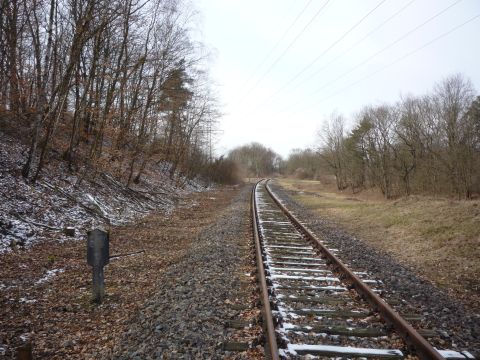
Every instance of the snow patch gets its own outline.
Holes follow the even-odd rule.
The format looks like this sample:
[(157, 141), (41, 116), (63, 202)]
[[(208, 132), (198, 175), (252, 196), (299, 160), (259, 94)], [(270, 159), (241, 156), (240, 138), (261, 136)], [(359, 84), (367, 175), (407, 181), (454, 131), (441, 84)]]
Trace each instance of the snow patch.
[(35, 303), (38, 301), (35, 299), (28, 299), (23, 297), (19, 299), (19, 303), (24, 303), (28, 304)]
[(328, 353), (336, 353), (342, 355), (354, 354), (368, 356), (386, 356), (390, 355), (399, 356), (403, 356), (403, 354), (400, 350), (394, 349), (384, 349), (362, 348), (325, 345), (296, 344), (288, 344), (288, 351), (291, 354), (296, 355), (300, 352), (306, 352), (319, 353), (323, 352)]
[(59, 273), (63, 273), (65, 270), (61, 268), (58, 269), (48, 270), (44, 276), (35, 282), (35, 285), (40, 285), (51, 280), (55, 275)]

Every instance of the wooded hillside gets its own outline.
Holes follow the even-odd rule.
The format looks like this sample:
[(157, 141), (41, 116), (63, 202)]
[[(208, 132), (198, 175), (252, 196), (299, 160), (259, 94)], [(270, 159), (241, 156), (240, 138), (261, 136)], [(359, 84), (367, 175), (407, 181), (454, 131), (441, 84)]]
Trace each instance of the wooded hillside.
[(147, 165), (153, 162), (164, 167), (171, 177), (181, 176), (194, 177), (211, 161), (211, 136), (219, 113), (211, 90), (207, 72), (207, 55), (204, 47), (193, 39), (195, 13), (189, 4), (180, 0), (72, 0), (26, 0), (2, 0), (0, 6), (0, 128), (17, 134), (28, 146), (21, 175), (33, 182), (38, 178), (52, 151), (60, 153), (71, 169), (85, 174), (107, 169), (118, 177), (128, 186), (133, 181), (139, 181)]

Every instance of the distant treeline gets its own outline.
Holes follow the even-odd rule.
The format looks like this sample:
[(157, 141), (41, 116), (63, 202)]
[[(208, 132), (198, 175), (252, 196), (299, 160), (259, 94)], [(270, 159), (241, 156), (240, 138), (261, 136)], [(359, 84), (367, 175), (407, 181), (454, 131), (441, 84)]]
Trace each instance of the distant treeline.
[(311, 150), (296, 151), (286, 160), (284, 168), (287, 173), (313, 178), (326, 171), (334, 173), (338, 190), (350, 189), (354, 192), (373, 187), (379, 188), (387, 199), (412, 194), (435, 194), (454, 195), (460, 198), (469, 198), (480, 193), (480, 99), (469, 80), (460, 75), (453, 75), (435, 85), (433, 91), (423, 96), (405, 96), (393, 105), (384, 104), (373, 106), (366, 106), (358, 112), (349, 131), (345, 127), (345, 118), (340, 114), (332, 114), (319, 133), (319, 146), (315, 151)]
[(112, 169), (124, 180), (126, 185), (139, 180), (147, 166), (153, 163), (164, 164), (172, 177), (179, 175), (194, 176), (205, 171), (214, 162), (211, 157), (211, 136), (218, 114), (216, 102), (211, 92), (207, 75), (207, 57), (203, 46), (193, 40), (194, 12), (181, 0), (46, 0), (9, 0), (0, 2), (0, 127), (15, 129), (29, 144), (22, 173), (25, 178), (35, 182), (53, 150), (61, 154), (70, 167), (88, 174), (105, 168)]
[(238, 147), (229, 152), (228, 159), (236, 163), (243, 177), (254, 177), (256, 178), (268, 176), (279, 172), (282, 164), (282, 160), (280, 156), (272, 150), (259, 143), (254, 142), (249, 144)]
[(318, 143), (315, 149), (294, 149), (285, 161), (272, 150), (258, 143), (241, 146), (231, 151), (228, 158), (237, 163), (244, 176), (259, 177), (282, 174), (304, 179), (320, 179), (326, 181), (333, 177), (338, 189), (356, 192), (370, 188), (377, 188), (388, 198), (414, 194), (425, 194), (454, 196), (467, 199), (480, 194), (480, 101), (471, 82), (461, 75), (453, 75), (436, 84), (431, 92), (422, 96), (403, 96), (397, 103), (366, 106), (359, 111), (350, 122), (350, 130), (346, 130), (346, 119), (342, 114), (335, 113), (325, 120), (318, 134)]

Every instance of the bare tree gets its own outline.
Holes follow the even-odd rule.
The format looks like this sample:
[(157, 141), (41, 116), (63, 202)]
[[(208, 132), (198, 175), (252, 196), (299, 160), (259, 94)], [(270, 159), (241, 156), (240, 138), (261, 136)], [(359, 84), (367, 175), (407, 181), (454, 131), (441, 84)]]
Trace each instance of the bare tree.
[(347, 186), (345, 152), (345, 120), (343, 116), (336, 113), (332, 113), (329, 120), (324, 122), (322, 130), (318, 134), (320, 141), (320, 152), (319, 152), (332, 169), (336, 179), (337, 188), (340, 190), (344, 190)]
[(474, 163), (473, 159), (475, 143), (474, 135), (474, 125), (467, 115), (467, 113), (474, 99), (474, 91), (472, 83), (459, 74), (447, 78), (435, 86), (432, 100), (435, 106), (435, 110), (438, 114), (438, 125), (441, 132), (442, 141), (446, 151), (441, 157), (448, 173), (455, 193), (466, 198), (470, 198), (473, 182)]
[(238, 147), (229, 152), (228, 158), (238, 164), (239, 168), (243, 169), (246, 176), (251, 177), (257, 177), (255, 178), (271, 175), (276, 171), (276, 165), (279, 155), (272, 150), (256, 142), (250, 144)]

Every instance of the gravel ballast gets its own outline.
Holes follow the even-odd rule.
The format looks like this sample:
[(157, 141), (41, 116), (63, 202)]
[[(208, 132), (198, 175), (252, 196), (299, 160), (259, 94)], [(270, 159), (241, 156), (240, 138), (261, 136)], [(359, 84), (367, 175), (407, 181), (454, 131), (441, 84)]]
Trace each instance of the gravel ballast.
[(448, 296), (445, 291), (416, 275), (414, 269), (407, 268), (388, 255), (370, 246), (360, 239), (344, 231), (331, 221), (314, 214), (292, 199), (293, 192), (287, 191), (270, 181), (270, 186), (276, 195), (280, 197), (290, 211), (322, 240), (328, 242), (329, 246), (338, 249), (337, 254), (342, 261), (349, 264), (356, 271), (368, 271), (373, 279), (381, 280), (385, 285), (386, 301), (401, 302), (399, 311), (405, 311), (422, 315), (423, 319), (420, 327), (435, 330), (441, 334), (441, 338), (435, 340), (434, 346), (441, 349), (464, 350), (470, 351), (477, 359), (480, 355), (480, 315), (467, 310), (462, 304)]
[(169, 267), (162, 275), (156, 295), (147, 301), (145, 306), (141, 309), (120, 344), (106, 356), (118, 359), (222, 359), (227, 355), (223, 349), (223, 344), (226, 339), (228, 331), (225, 326), (227, 320), (236, 318), (240, 311), (235, 309), (232, 304), (244, 301), (240, 285), (242, 273), (250, 239), (249, 202), (250, 186), (246, 186), (239, 193), (233, 202), (219, 217), (217, 221), (199, 234), (189, 252), (178, 262)]

